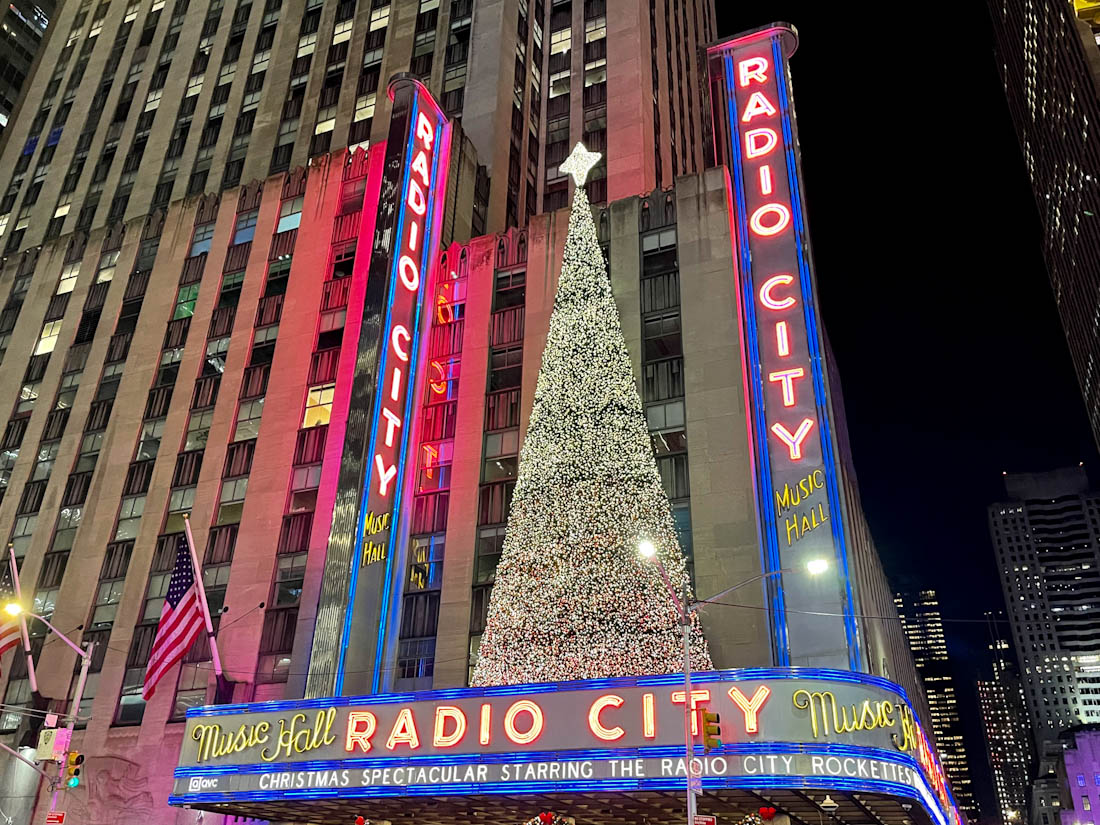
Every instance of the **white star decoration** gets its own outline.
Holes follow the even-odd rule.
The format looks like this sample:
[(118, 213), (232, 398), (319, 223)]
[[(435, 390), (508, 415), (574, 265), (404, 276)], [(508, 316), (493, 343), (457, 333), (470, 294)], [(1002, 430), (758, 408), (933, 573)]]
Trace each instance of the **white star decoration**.
[(569, 174), (573, 177), (576, 186), (583, 186), (590, 171), (602, 158), (602, 154), (598, 152), (589, 152), (585, 147), (582, 142), (578, 142), (567, 159), (559, 167), (560, 173)]

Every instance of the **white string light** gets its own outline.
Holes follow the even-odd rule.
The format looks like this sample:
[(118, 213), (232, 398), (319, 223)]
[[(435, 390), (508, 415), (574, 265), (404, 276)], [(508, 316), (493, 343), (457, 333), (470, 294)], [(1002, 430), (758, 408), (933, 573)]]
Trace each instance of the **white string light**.
[[(683, 668), (682, 640), (675, 610), (653, 564), (638, 554), (639, 541), (651, 541), (674, 586), (683, 591), (689, 582), (668, 499), (664, 491), (584, 186), (575, 187), (561, 274), (524, 444), (504, 543), (472, 683), (479, 686), (677, 672)], [(706, 644), (693, 614), (692, 667), (697, 670), (713, 669)], [(582, 180), (591, 157), (580, 144), (569, 160), (578, 159), (573, 172)]]

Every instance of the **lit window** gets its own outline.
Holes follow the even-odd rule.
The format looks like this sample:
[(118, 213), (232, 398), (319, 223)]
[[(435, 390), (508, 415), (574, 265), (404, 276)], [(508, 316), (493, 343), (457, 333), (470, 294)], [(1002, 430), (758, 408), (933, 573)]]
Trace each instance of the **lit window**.
[(275, 589), (273, 600), (275, 607), (293, 606), (299, 602), (303, 585), (307, 552), (283, 555), (278, 557), (276, 574)]
[(317, 38), (317, 34), (313, 33), (302, 36), (299, 40), (296, 56), (300, 58), (312, 54), (315, 50)]
[(550, 52), (552, 54), (567, 52), (571, 49), (571, 29), (567, 28), (551, 33)]
[(75, 287), (79, 272), (80, 266), (79, 262), (66, 265), (61, 272), (60, 279), (56, 291), (58, 295), (72, 292)]
[(371, 11), (369, 27), (369, 31), (374, 31), (388, 26), (390, 11), (390, 6), (388, 5)]
[(42, 328), (39, 339), (34, 351), (34, 355), (38, 355), (52, 352), (55, 348), (62, 324), (62, 320), (46, 321)]
[(131, 3), (126, 9), (123, 23), (131, 22), (136, 19), (139, 11), (140, 3)]
[(271, 54), (269, 49), (258, 52), (254, 55), (251, 73), (255, 73), (266, 70), (268, 66)]
[(334, 131), (335, 125), (335, 117), (331, 117), (320, 120), (316, 123), (314, 135), (318, 135)]
[(277, 226), (276, 232), (282, 232), (299, 228), (301, 221), (301, 216), (304, 204), (304, 196), (286, 200), (281, 203), (280, 210), (280, 217)]
[(607, 78), (606, 67), (606, 59), (602, 58), (585, 64), (585, 77), (584, 82), (586, 87), (605, 82)]
[(203, 84), (203, 74), (196, 74), (189, 78), (184, 98), (197, 95), (201, 92)]
[(570, 90), (570, 70), (564, 70), (550, 75), (550, 91), (549, 96), (553, 98), (564, 94), (568, 94)]
[(350, 40), (353, 23), (352, 18), (344, 21), (336, 23), (334, 27), (332, 41), (333, 45)]
[(585, 21), (585, 42), (591, 42), (606, 37), (606, 16), (601, 16)]
[(308, 394), (302, 427), (306, 428), (329, 424), (332, 404), (335, 390), (335, 383), (329, 383), (310, 387)]
[(373, 117), (375, 113), (376, 101), (376, 93), (367, 94), (356, 99), (356, 107), (354, 115), (354, 121), (356, 122)]

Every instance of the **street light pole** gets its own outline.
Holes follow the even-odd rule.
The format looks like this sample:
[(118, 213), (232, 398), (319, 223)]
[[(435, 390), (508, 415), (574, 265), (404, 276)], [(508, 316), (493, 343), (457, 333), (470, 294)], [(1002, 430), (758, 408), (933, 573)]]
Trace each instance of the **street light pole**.
[[(41, 622), (58, 638), (78, 654), (81, 660), (81, 666), (66, 727), (68, 734), (65, 752), (62, 756), (62, 763), (66, 763), (71, 745), (72, 734), (75, 728), (76, 718), (85, 687), (96, 642), (87, 642), (82, 646), (76, 644), (44, 617), (24, 610), (18, 602), (11, 602), (3, 608), (10, 615), (16, 616), (22, 613)], [(59, 764), (57, 781), (51, 780), (52, 794), (50, 809), (51, 813), (56, 807), (62, 769)]]
[[(691, 603), (687, 581), (684, 585), (684, 599), (680, 598), (663, 564), (657, 556), (655, 544), (645, 539), (638, 546), (640, 554), (653, 563), (674, 605), (682, 631), (684, 658), (683, 662), (685, 691), (684, 703), (685, 758), (687, 825), (694, 825), (696, 810), (695, 790), (692, 773), (694, 754), (692, 731), (692, 694), (690, 644), (690, 635), (692, 614), (701, 607), (743, 587), (776, 575), (794, 572), (790, 567), (766, 572), (740, 582), (705, 600)], [(811, 575), (817, 575), (826, 569), (825, 563), (819, 560), (811, 560), (806, 569)], [(701, 792), (701, 776), (698, 784)]]

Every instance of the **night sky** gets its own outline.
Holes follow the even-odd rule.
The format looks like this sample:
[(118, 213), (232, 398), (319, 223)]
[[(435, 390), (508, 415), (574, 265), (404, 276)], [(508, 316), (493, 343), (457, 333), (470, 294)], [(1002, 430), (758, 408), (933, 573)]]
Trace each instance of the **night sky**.
[(968, 755), (983, 810), (994, 811), (973, 683), (989, 665), (983, 611), (1004, 609), (985, 517), (986, 505), (1003, 498), (1002, 471), (1039, 471), (1083, 462), (1095, 480), (1099, 464), (1042, 259), (1039, 221), (996, 68), (989, 14), (982, 0), (952, 3), (950, 18), (902, 4), (847, 4), (775, 0), (769, 3), (719, 4), (719, 33), (724, 36), (779, 20), (794, 23), (801, 35), (792, 70), (821, 309), (842, 377), (850, 435), (866, 514), (892, 585), (897, 589), (935, 588), (940, 595), (966, 728)]

